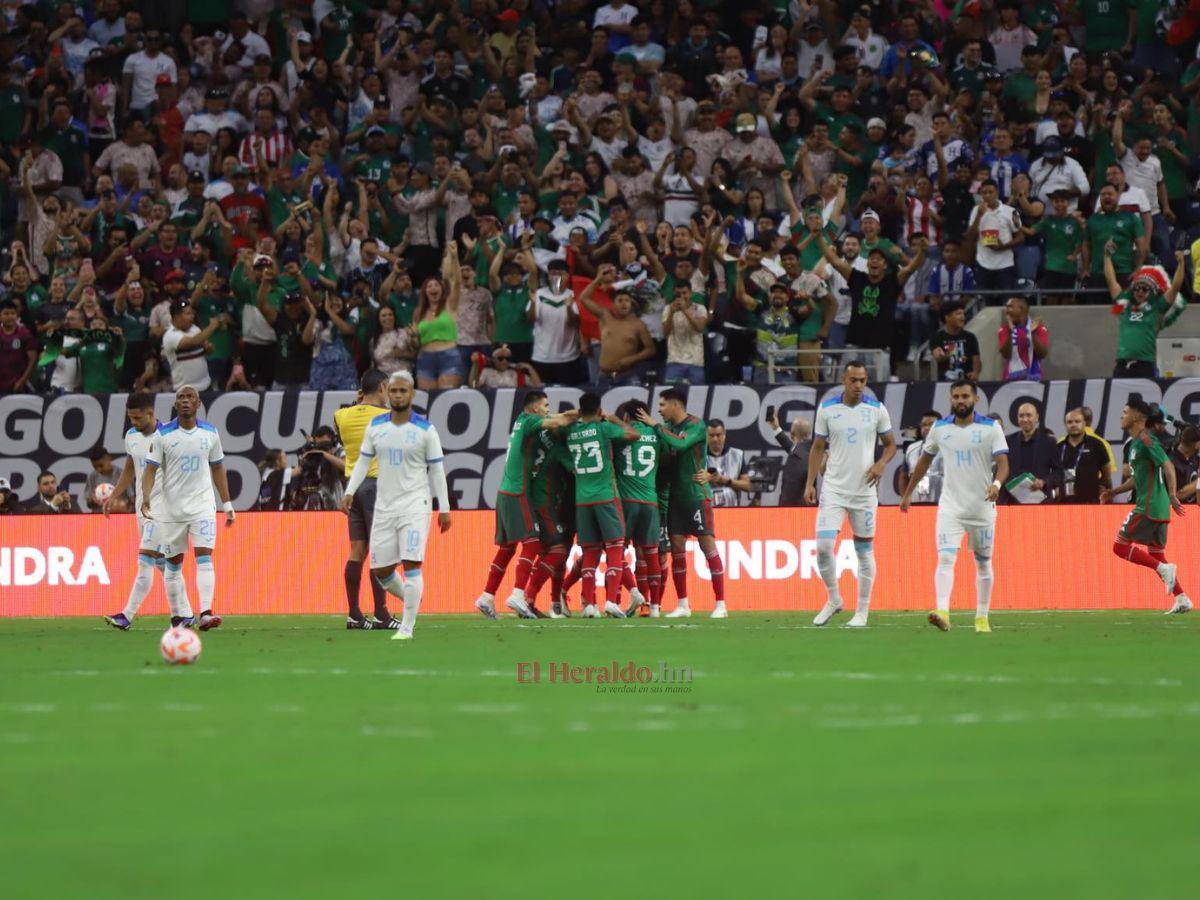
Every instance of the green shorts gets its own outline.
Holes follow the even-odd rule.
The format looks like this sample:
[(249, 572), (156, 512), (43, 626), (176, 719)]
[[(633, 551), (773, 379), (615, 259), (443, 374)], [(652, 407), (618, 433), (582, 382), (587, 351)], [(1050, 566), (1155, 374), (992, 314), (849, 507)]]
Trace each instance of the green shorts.
[(712, 504), (707, 498), (698, 504), (693, 501), (683, 501), (673, 498), (669, 506), (668, 527), (670, 535), (710, 536), (714, 535)]
[(1122, 525), (1118, 533), (1119, 537), (1129, 542), (1159, 548), (1165, 547), (1167, 543), (1168, 525), (1167, 521), (1158, 521), (1150, 519), (1141, 514), (1131, 512)]
[(567, 532), (558, 511), (551, 507), (540, 507), (535, 512), (535, 518), (539, 540), (544, 548), (567, 545)]
[(646, 547), (654, 545), (659, 539), (660, 522), (657, 504), (627, 500), (622, 500), (622, 508), (625, 520), (625, 537), (636, 547)]
[(536, 522), (526, 497), (500, 493), (497, 495), (495, 544), (500, 545), (524, 541), (538, 536)]
[(625, 534), (625, 525), (620, 505), (616, 500), (576, 506), (576, 525), (579, 542), (583, 546), (601, 544), (613, 541), (623, 541)]

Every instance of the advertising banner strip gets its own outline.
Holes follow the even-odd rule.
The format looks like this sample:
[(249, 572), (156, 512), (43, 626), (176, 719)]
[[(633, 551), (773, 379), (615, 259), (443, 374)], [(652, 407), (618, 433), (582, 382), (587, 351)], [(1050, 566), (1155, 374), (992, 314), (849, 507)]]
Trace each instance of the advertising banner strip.
[[(121, 458), (126, 428), (126, 395), (69, 394), (54, 398), (26, 395), (0, 396), (0, 473), (23, 501), (34, 497), (38, 472), (47, 469), (84, 508), (83, 488), (93, 447), (102, 446)], [(259, 494), (261, 479), (258, 464), (270, 449), (295, 454), (318, 425), (331, 425), (337, 408), (354, 402), (354, 392), (286, 392), (205, 394), (202, 416), (220, 432), (235, 508), (251, 510)], [(493, 508), (499, 485), (507, 441), (520, 406), (521, 392), (460, 390), (417, 393), (414, 406), (438, 429), (445, 452), (445, 465), (454, 506), (465, 509)], [(1007, 434), (1015, 430), (1019, 405), (1032, 400), (1042, 412), (1042, 423), (1062, 436), (1065, 412), (1080, 405), (1092, 408), (1096, 433), (1113, 442), (1121, 441), (1120, 416), (1123, 405), (1133, 396), (1162, 406), (1173, 415), (1192, 422), (1200, 419), (1200, 377), (1172, 380), (1116, 379), (981, 384), (977, 412), (999, 417)], [(771, 386), (726, 385), (689, 387), (688, 411), (706, 420), (721, 419), (727, 431), (727, 446), (744, 451), (747, 461), (761, 454), (782, 460), (785, 456), (764, 420), (766, 409), (774, 407), (785, 430), (797, 417), (810, 421), (820, 401), (841, 391), (839, 386), (794, 384)], [(949, 382), (897, 383), (871, 385), (898, 430), (917, 426), (926, 410), (949, 414)], [(603, 407), (611, 410), (630, 398), (643, 399), (655, 410), (661, 387), (624, 387), (606, 392)], [(886, 504), (898, 502), (897, 477), (903, 457), (896, 455), (880, 484), (880, 501)], [(548, 389), (554, 411), (575, 406), (581, 391), (570, 387)], [(156, 413), (162, 422), (171, 419), (173, 395), (162, 394), (157, 397)], [(776, 505), (776, 491), (763, 496), (763, 506)]]
[[(994, 558), (996, 583), (992, 609), (1166, 609), (1167, 596), (1153, 571), (1121, 561), (1112, 552), (1113, 537), (1130, 508), (1125, 506), (1000, 507)], [(112, 614), (124, 606), (136, 568), (138, 540), (133, 516), (42, 516), (0, 518), (0, 617)], [(343, 563), (347, 553), (346, 520), (343, 514), (310, 512), (241, 514), (232, 528), (219, 527), (215, 556), (217, 576), (216, 609), (222, 615), (344, 613)], [(815, 509), (716, 509), (716, 532), (725, 567), (728, 606), (734, 615), (743, 610), (817, 610), (826, 598), (816, 567)], [(905, 514), (894, 508), (880, 508), (875, 542), (877, 565), (873, 610), (923, 610), (932, 608), (936, 556), (934, 507), (918, 507)], [(471, 613), (493, 555), (494, 514), (486, 511), (454, 512), (452, 531), (444, 535), (432, 528), (423, 568), (425, 588), (421, 613)], [(1167, 556), (1180, 564), (1179, 579), (1189, 588), (1200, 574), (1191, 552), (1200, 537), (1200, 515), (1191, 515), (1171, 523)], [(713, 606), (704, 559), (693, 543), (688, 552), (689, 600), (701, 612)], [(965, 547), (958, 557), (953, 607), (961, 612), (974, 609), (974, 561)], [(854, 597), (855, 554), (848, 530), (843, 532), (836, 553), (844, 597)], [(168, 610), (159, 576), (142, 613), (161, 616)], [(190, 596), (195, 605), (194, 564), (190, 556), (184, 568)], [(498, 593), (505, 597), (511, 588), (512, 565)], [(664, 608), (674, 607), (676, 591), (669, 583)], [(370, 609), (368, 587), (364, 578), (362, 604)], [(549, 603), (548, 588), (538, 600), (544, 609)], [(578, 588), (572, 603), (578, 611)]]

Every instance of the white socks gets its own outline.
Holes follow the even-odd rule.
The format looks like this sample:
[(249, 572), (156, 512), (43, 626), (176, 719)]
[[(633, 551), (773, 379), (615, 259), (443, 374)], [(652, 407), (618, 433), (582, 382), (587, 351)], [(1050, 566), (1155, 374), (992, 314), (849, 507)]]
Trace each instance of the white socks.
[(817, 550), (818, 570), (827, 591), (829, 601), (835, 605), (841, 605), (841, 600), (836, 571), (835, 552), (835, 545), (836, 537), (817, 537)]
[(402, 626), (411, 631), (415, 624), (420, 605), (423, 588), (422, 572), (419, 568), (406, 570), (403, 591), (403, 601)]
[(975, 557), (977, 572), (976, 576), (977, 598), (977, 617), (987, 617), (989, 613), (991, 596), (994, 583), (994, 578), (990, 556), (982, 556), (976, 552)]
[(857, 598), (856, 613), (866, 615), (869, 610), (872, 587), (876, 572), (876, 564), (873, 549), (873, 541), (859, 541), (855, 540), (854, 545), (858, 563), (857, 586)]
[(939, 551), (935, 578), (936, 604), (938, 610), (949, 613), (951, 596), (954, 580), (954, 567), (957, 554), (957, 549), (947, 551)]
[(401, 618), (401, 625), (408, 630), (413, 630), (418, 613), (423, 589), (423, 580), (420, 568), (406, 570), (402, 580), (398, 570), (394, 570), (387, 578), (381, 579), (381, 583), (387, 592), (403, 602), (403, 610)]
[(127, 620), (132, 622), (153, 585), (154, 570), (163, 566), (163, 559), (150, 556), (146, 554), (139, 554), (137, 573), (123, 614)]
[(198, 556), (196, 558), (196, 581), (199, 605), (201, 613), (212, 611), (215, 588), (215, 571), (211, 555)]
[(168, 560), (164, 564), (164, 580), (168, 602), (172, 616), (186, 618), (193, 617), (193, 612), (187, 594), (186, 586), (182, 575), (182, 563), (175, 564)]

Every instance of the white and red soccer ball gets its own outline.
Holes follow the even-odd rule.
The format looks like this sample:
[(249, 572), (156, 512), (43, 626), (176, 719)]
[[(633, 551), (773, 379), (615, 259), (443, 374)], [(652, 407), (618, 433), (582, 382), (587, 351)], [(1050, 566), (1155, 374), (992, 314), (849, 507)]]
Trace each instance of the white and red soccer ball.
[(201, 653), (202, 647), (199, 635), (189, 628), (171, 627), (163, 634), (160, 644), (161, 653), (165, 662), (172, 665), (187, 665), (195, 662)]

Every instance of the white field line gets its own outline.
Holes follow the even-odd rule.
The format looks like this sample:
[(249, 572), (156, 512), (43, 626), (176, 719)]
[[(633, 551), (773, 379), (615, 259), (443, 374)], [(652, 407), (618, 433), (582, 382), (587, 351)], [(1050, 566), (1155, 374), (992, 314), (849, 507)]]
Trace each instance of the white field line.
[(1149, 720), (1154, 719), (1200, 716), (1200, 702), (1170, 707), (1156, 707), (1133, 704), (1082, 703), (1077, 705), (1048, 707), (1043, 709), (1017, 709), (982, 712), (965, 712), (948, 715), (910, 714), (831, 718), (818, 721), (820, 727), (835, 729), (881, 729), (928, 726), (1010, 724), (1073, 721)]

